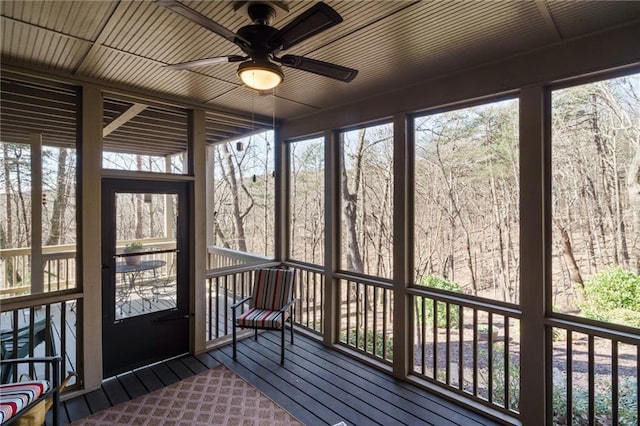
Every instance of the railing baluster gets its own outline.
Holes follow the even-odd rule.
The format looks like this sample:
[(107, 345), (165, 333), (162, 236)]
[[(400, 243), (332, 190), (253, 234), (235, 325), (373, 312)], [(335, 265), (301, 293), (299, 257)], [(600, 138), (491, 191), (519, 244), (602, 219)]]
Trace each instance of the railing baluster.
[(611, 346), (612, 376), (611, 396), (612, 406), (611, 408), (612, 412), (612, 425), (618, 425), (618, 411), (619, 407), (618, 403), (619, 391), (619, 380), (618, 347), (618, 341), (612, 339)]
[(379, 356), (377, 350), (378, 332), (377, 323), (378, 309), (377, 300), (378, 288), (374, 287), (372, 288), (373, 292), (373, 325), (372, 323), (373, 337), (372, 339), (373, 343), (373, 354)]
[(450, 355), (451, 333), (450, 308), (450, 304), (447, 302), (445, 305), (445, 322), (446, 326), (445, 331), (445, 340), (446, 344), (445, 349), (445, 383), (451, 386), (450, 363)]
[(510, 338), (510, 318), (506, 316), (503, 316), (504, 334), (503, 350), (504, 356), (504, 405), (506, 409), (510, 409), (510, 350), (509, 346)]
[(464, 309), (461, 305), (457, 305), (458, 307), (458, 367), (458, 389), (461, 390), (464, 388)]
[(426, 308), (426, 297), (420, 297), (421, 307), (421, 314), (418, 320), (421, 326), (421, 373), (426, 376), (426, 314), (425, 316)]
[(346, 344), (350, 344), (351, 340), (350, 341), (351, 323), (351, 286), (350, 282), (341, 280), (340, 283), (346, 283), (346, 298), (347, 302), (346, 309), (347, 318), (346, 319)]
[(388, 319), (387, 317), (388, 313), (387, 309), (388, 297), (388, 289), (382, 289), (383, 301), (383, 311), (382, 315), (383, 319), (382, 324), (382, 336), (383, 340), (382, 353), (382, 358), (386, 360), (388, 356), (387, 351), (387, 327)]
[(573, 333), (571, 330), (567, 330), (566, 353), (567, 363), (566, 394), (566, 402), (567, 408), (566, 419), (572, 419), (573, 411)]
[[(306, 309), (307, 307), (307, 319), (305, 323), (308, 329), (309, 327), (309, 320), (311, 317), (311, 310), (310, 312), (312, 300), (308, 297), (312, 294), (307, 285), (305, 292), (307, 296)], [(307, 272), (307, 278), (309, 278), (309, 272)], [(313, 293), (314, 297), (316, 293)], [(315, 290), (315, 285), (314, 287), (314, 292)]]
[[(61, 370), (63, 378), (67, 376), (68, 372), (67, 367), (67, 339), (68, 341), (67, 332), (67, 301), (62, 301), (60, 309), (60, 322), (59, 326), (60, 332), (60, 341), (61, 339), (59, 354), (62, 359), (62, 363)], [(76, 332), (76, 345), (74, 357), (77, 363), (78, 355), (78, 347), (82, 347), (81, 344), (81, 339), (78, 345), (78, 333)], [(76, 303), (76, 308), (78, 311), (80, 304), (78, 300)], [(76, 318), (78, 316), (76, 312)]]
[(493, 363), (493, 340), (492, 336), (493, 324), (493, 313), (489, 311), (488, 316), (487, 343), (487, 347), (488, 357), (487, 361), (488, 365), (488, 374), (487, 372), (488, 380), (488, 401), (493, 404), (493, 372), (494, 368)]
[(368, 352), (369, 333), (369, 329), (368, 325), (369, 321), (368, 313), (369, 299), (369, 286), (363, 283), (363, 301), (362, 306), (363, 314), (363, 337), (364, 335), (363, 342), (363, 348), (365, 352)]
[(438, 380), (438, 330), (437, 326), (438, 310), (438, 304), (436, 299), (431, 299), (433, 306), (433, 314), (431, 320), (433, 324), (433, 369), (433, 376), (435, 380)]
[(477, 334), (478, 330), (478, 314), (477, 309), (473, 308), (473, 395), (478, 397), (478, 383), (479, 379), (478, 362), (478, 338)]
[(588, 338), (588, 401), (589, 405), (588, 412), (588, 418), (590, 426), (595, 424), (595, 343), (593, 335), (589, 335)]
[[(52, 334), (52, 324), (51, 305), (47, 304), (45, 307), (45, 351), (44, 355), (47, 356), (52, 355), (56, 355), (53, 350), (54, 343), (50, 337)], [(50, 366), (51, 365), (47, 364), (45, 370), (45, 378), (49, 379), (50, 371)], [(62, 305), (65, 302), (61, 302)], [(59, 349), (62, 350), (62, 347)]]
[[(229, 277), (235, 278), (235, 274), (230, 276), (224, 276), (224, 292), (222, 300), (223, 304), (223, 309), (224, 331), (224, 335), (229, 334), (229, 326), (228, 309), (229, 285)], [(235, 297), (235, 292), (231, 293)], [(233, 279), (234, 284), (236, 279)]]

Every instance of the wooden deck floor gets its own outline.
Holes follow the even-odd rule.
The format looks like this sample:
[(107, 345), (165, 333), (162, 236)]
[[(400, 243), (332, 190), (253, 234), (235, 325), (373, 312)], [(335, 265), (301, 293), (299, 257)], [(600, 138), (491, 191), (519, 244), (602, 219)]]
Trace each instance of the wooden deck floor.
[(185, 356), (119, 376), (105, 381), (101, 389), (65, 402), (62, 412), (64, 425), (95, 412), (132, 399), (219, 365), (224, 364), (287, 410), (307, 425), (334, 425), (342, 421), (349, 425), (490, 425), (497, 424), (470, 411), (452, 404), (417, 387), (394, 379), (390, 376), (356, 361), (334, 350), (328, 349), (313, 339), (297, 334), (294, 346), (287, 344), (286, 362), (283, 368), (279, 364), (279, 335), (273, 332), (262, 333), (257, 342), (249, 337), (238, 344), (238, 360), (233, 362), (231, 345), (196, 356)]

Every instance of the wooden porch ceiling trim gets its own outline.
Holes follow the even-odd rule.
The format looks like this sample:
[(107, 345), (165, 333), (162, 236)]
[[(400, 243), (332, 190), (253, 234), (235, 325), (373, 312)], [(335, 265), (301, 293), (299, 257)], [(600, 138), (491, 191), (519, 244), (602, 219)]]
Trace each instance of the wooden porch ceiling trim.
[(103, 137), (107, 136), (120, 127), (136, 116), (141, 112), (147, 108), (147, 105), (138, 103), (136, 103), (106, 126), (104, 127), (103, 132)]

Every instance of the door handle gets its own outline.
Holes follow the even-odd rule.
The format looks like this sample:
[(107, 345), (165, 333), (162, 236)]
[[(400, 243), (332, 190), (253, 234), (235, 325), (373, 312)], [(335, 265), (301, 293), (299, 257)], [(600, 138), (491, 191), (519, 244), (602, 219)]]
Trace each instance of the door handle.
[(178, 315), (168, 315), (158, 318), (157, 318), (152, 321), (158, 323), (162, 322), (165, 322), (181, 320), (189, 319), (190, 315), (188, 314), (182, 314)]

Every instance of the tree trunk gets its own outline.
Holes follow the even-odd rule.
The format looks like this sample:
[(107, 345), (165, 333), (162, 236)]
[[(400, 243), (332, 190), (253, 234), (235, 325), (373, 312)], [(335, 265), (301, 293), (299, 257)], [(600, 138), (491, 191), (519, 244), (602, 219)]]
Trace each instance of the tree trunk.
[(362, 154), (364, 145), (365, 133), (364, 129), (359, 130), (359, 136), (356, 159), (354, 170), (354, 176), (355, 180), (353, 193), (349, 191), (348, 178), (346, 169), (345, 152), (343, 147), (342, 154), (342, 177), (341, 181), (345, 220), (347, 231), (347, 270), (364, 273), (364, 265), (357, 233), (357, 222), (358, 216), (357, 212), (358, 202), (358, 194), (360, 185), (362, 161)]
[(584, 283), (576, 260), (573, 251), (569, 235), (565, 227), (556, 222), (556, 225), (561, 235), (562, 249), (562, 254), (565, 261), (569, 270), (571, 280), (574, 285), (578, 285), (584, 289)]
[[(640, 149), (635, 149), (635, 155), (629, 165), (627, 177), (627, 190), (633, 217), (633, 229), (637, 235), (640, 234)], [(633, 260), (630, 265), (636, 274), (640, 274), (640, 242), (636, 240), (632, 247), (632, 252)]]
[(243, 219), (243, 214), (241, 213), (240, 200), (240, 186), (238, 182), (235, 166), (232, 159), (232, 154), (227, 144), (223, 144), (222, 147), (225, 155), (225, 159), (228, 171), (225, 175), (230, 185), (232, 194), (233, 222), (239, 251), (247, 252), (246, 238), (245, 233)]
[(67, 167), (67, 149), (62, 148), (59, 150), (56, 186), (56, 195), (54, 199), (52, 211), (51, 224), (48, 238), (45, 245), (49, 246), (53, 245), (57, 245), (61, 243), (63, 227), (63, 223), (67, 205), (66, 195)]
[(11, 248), (13, 243), (13, 225), (12, 204), (11, 200), (12, 194), (12, 190), (11, 186), (9, 156), (8, 144), (3, 144), (3, 157), (4, 159), (3, 164), (5, 181), (4, 183), (6, 220), (5, 241), (5, 246), (2, 248)]

